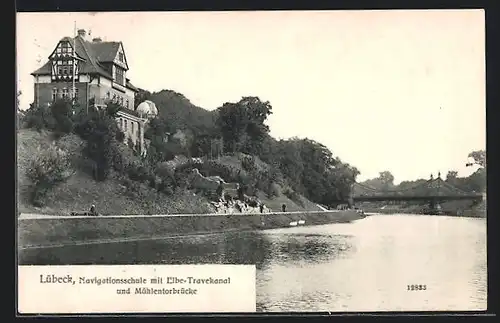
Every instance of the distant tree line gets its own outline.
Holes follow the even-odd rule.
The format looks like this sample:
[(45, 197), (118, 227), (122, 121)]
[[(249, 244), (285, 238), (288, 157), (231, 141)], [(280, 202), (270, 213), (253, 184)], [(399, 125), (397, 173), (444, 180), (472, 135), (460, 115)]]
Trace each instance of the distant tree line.
[[(468, 162), (467, 166), (479, 165), (479, 167), (475, 172), (468, 176), (464, 177), (459, 177), (458, 172), (454, 170), (450, 170), (443, 179), (445, 182), (462, 191), (467, 192), (474, 192), (481, 193), (486, 191), (486, 151), (484, 150), (472, 151), (468, 156), (472, 161)], [(428, 193), (429, 188), (425, 185), (429, 179), (419, 179), (412, 181), (403, 181), (396, 185), (394, 183), (394, 177), (390, 171), (384, 171), (379, 173), (378, 177), (359, 183), (382, 192), (394, 192), (398, 191), (406, 195), (420, 195)], [(360, 190), (358, 193), (364, 193), (369, 194), (369, 191), (363, 192)]]

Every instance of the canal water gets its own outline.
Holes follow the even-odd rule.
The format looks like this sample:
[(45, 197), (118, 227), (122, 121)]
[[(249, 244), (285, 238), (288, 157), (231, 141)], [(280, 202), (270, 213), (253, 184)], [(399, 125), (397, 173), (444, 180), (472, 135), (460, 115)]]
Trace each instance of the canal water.
[[(347, 224), (337, 224), (243, 233), (228, 233), (148, 241), (64, 247), (22, 251), (19, 255), (19, 264), (190, 264), (209, 263), (232, 264), (255, 264), (257, 269), (257, 310), (265, 312), (272, 311), (362, 311), (485, 310), (487, 302), (486, 219), (434, 216), (396, 215), (375, 215)], [(408, 290), (408, 285), (421, 285), (420, 290)]]

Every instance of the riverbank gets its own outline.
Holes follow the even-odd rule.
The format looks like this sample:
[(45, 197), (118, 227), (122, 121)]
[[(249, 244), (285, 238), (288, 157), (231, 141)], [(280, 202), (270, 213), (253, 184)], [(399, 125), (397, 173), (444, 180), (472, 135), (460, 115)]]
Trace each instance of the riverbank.
[[(372, 208), (364, 209), (364, 212), (368, 215), (375, 215), (379, 214), (390, 215), (399, 214), (412, 215), (416, 215), (420, 214), (425, 215), (425, 213), (417, 213), (406, 210), (396, 209), (388, 209)], [(442, 216), (461, 217), (482, 218), (486, 218), (486, 211), (482, 210), (465, 210), (460, 213), (444, 213), (441, 215), (433, 215), (436, 216)]]
[(23, 215), (18, 218), (18, 248), (40, 248), (54, 246), (114, 242), (158, 238), (181, 235), (189, 235), (230, 231), (263, 230), (302, 225), (308, 226), (335, 223), (344, 223), (362, 219), (362, 215), (354, 211), (315, 211), (311, 212), (281, 212), (261, 214), (204, 214), (196, 215), (190, 214), (168, 215), (112, 215), (99, 217), (75, 216)]
[[(461, 217), (475, 217), (486, 218), (486, 202), (484, 201), (476, 205), (472, 205), (470, 201), (451, 201), (440, 204), (443, 215)], [(382, 205), (378, 205), (374, 203), (365, 203), (358, 206), (368, 213), (391, 214), (425, 214), (428, 209), (428, 205), (394, 205), (388, 204)]]

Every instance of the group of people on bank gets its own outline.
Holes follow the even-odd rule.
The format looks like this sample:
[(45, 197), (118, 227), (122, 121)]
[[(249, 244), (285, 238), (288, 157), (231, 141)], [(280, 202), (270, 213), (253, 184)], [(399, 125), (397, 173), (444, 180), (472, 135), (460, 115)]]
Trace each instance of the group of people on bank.
[[(271, 211), (265, 204), (259, 201), (255, 198), (251, 198), (245, 195), (243, 187), (239, 184), (236, 184), (236, 200), (230, 194), (226, 194), (225, 185), (224, 181), (220, 181), (216, 191), (217, 201), (212, 203), (216, 209), (217, 213), (221, 211), (221, 209), (226, 213), (231, 212), (228, 210), (234, 209), (240, 213), (248, 213), (253, 211), (257, 208), (260, 213), (267, 213)], [(282, 211), (285, 212), (286, 210), (286, 206), (284, 203), (282, 206)]]
[[(218, 196), (218, 201), (212, 204), (216, 209), (217, 213), (223, 208), (224, 213), (228, 213), (228, 210), (234, 208), (240, 213), (245, 213), (250, 211), (258, 207), (260, 213), (267, 213), (272, 211), (264, 204), (256, 199), (248, 198), (244, 193), (243, 187), (236, 183), (237, 199), (233, 199), (231, 195), (225, 193), (225, 189), (224, 182), (220, 181), (216, 191), (217, 198)], [(99, 215), (94, 204), (90, 208), (89, 212), (86, 212), (86, 215), (93, 216), (97, 216)], [(286, 204), (282, 204), (281, 212), (286, 212)], [(76, 215), (74, 212), (72, 215)]]

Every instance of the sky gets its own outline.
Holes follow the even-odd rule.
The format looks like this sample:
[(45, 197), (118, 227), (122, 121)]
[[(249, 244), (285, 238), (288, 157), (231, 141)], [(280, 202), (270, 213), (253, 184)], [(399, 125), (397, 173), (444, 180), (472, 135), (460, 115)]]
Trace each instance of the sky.
[(440, 172), (444, 177), (449, 170), (457, 170), (460, 176), (467, 176), (477, 169), (465, 166), (469, 152), (486, 148), (485, 65), (485, 15), (483, 10), (390, 10), (386, 11), (301, 11), (193, 12), (17, 13), (17, 85), (22, 94), (20, 99), (21, 107), (25, 109), (33, 102), (33, 77), (29, 74), (45, 63), (59, 40), (65, 36), (74, 36), (74, 26), (91, 32), (90, 38), (100, 37), (105, 41), (122, 41), (130, 69), (126, 74), (133, 84), (149, 91), (168, 89), (181, 93), (196, 105), (211, 111), (226, 102), (236, 102), (244, 96), (256, 96), (271, 103), (273, 112), (267, 122), (274, 138), (306, 137), (325, 144), (337, 157), (361, 170), (360, 180), (377, 177), (379, 172), (389, 170), (395, 177), (395, 182), (427, 178)]

